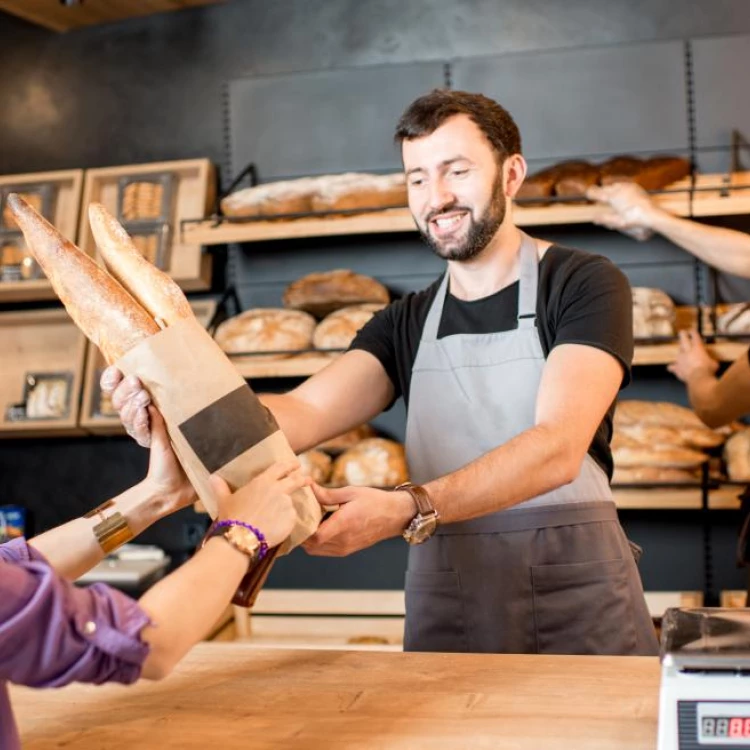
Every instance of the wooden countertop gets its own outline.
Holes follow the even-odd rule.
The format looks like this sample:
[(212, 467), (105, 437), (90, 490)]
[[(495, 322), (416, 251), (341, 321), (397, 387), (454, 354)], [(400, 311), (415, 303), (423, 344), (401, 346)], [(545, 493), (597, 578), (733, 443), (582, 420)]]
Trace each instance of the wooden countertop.
[(652, 750), (656, 747), (659, 669), (656, 657), (587, 657), (504, 655), (388, 653), (358, 651), (257, 649), (243, 644), (200, 643), (171, 676), (161, 683), (143, 683), (132, 687), (76, 685), (59, 690), (36, 691), (13, 687), (11, 695), (25, 750), (68, 747), (84, 750), (219, 748), (307, 748), (488, 749)]

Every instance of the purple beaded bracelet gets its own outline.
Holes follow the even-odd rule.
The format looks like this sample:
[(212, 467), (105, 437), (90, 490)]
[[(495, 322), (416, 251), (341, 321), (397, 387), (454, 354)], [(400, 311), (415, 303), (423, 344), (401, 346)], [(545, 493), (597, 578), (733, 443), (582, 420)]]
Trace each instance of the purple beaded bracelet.
[(247, 523), (237, 520), (230, 519), (216, 522), (214, 523), (212, 531), (215, 533), (218, 529), (234, 526), (241, 526), (251, 531), (256, 536), (260, 543), (260, 547), (257, 560), (260, 561), (265, 557), (268, 551), (268, 545), (266, 541), (265, 536), (259, 529)]

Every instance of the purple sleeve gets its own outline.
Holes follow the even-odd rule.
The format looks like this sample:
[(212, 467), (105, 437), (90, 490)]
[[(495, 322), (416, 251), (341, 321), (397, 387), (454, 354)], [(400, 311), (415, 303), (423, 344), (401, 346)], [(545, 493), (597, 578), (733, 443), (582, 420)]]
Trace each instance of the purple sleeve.
[(102, 584), (80, 589), (59, 577), (39, 553), (20, 539), (0, 546), (0, 679), (34, 687), (57, 687), (76, 681), (98, 683), (109, 682), (132, 683), (138, 679), (149, 648), (140, 638), (140, 632), (150, 621), (136, 602), (120, 592)]

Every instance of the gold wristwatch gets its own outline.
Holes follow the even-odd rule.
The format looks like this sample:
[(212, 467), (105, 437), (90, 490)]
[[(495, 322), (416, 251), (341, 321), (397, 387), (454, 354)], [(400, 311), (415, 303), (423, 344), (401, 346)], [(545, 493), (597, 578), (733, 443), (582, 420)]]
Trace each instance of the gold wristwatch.
[(439, 519), (439, 514), (432, 504), (431, 500), (427, 491), (424, 487), (407, 482), (397, 486), (393, 491), (407, 491), (415, 501), (417, 512), (402, 533), (403, 538), (410, 544), (420, 544), (426, 541), (435, 533)]
[(248, 557), (250, 567), (267, 555), (268, 546), (262, 533), (254, 527), (239, 521), (221, 521), (212, 523), (202, 542), (201, 547), (211, 538), (215, 536), (221, 536), (234, 548)]

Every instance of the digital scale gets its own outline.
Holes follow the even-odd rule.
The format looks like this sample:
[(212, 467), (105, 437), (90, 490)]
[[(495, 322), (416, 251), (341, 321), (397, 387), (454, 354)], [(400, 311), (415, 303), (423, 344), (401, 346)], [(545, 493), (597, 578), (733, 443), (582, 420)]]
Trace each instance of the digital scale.
[(662, 669), (659, 708), (658, 750), (733, 750), (750, 747), (750, 609), (697, 608), (693, 609), (668, 609), (662, 621), (661, 660)]

